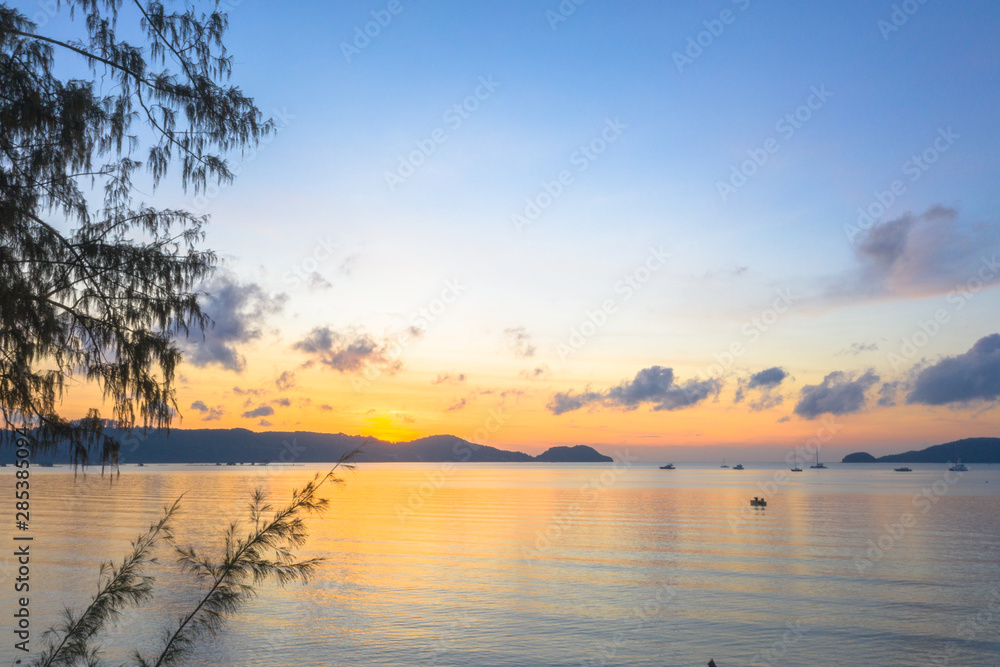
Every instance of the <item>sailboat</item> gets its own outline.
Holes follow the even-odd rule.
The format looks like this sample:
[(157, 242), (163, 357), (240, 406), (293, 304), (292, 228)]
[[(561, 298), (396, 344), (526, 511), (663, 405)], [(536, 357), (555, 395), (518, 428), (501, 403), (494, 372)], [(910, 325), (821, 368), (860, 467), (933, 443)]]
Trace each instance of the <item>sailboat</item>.
[(729, 468), (729, 467), (725, 462), (725, 456), (723, 459), (722, 466), (721, 464), (720, 468)]
[(793, 472), (800, 472), (804, 471), (798, 466), (797, 460), (793, 465), (793, 466), (790, 470)]
[(811, 466), (810, 467), (810, 468), (815, 469), (824, 469), (828, 468), (824, 464), (819, 462), (818, 455), (818, 451), (817, 449), (816, 456), (816, 464)]

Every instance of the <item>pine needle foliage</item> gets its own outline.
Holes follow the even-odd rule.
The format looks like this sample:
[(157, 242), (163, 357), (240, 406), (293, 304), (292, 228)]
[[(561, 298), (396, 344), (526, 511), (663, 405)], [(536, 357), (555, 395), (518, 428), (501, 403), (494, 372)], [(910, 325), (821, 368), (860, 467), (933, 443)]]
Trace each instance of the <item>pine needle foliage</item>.
[(144, 573), (147, 566), (157, 561), (152, 555), (153, 547), (162, 539), (172, 539), (171, 523), (180, 506), (180, 498), (165, 509), (163, 517), (132, 543), (132, 551), (116, 566), (111, 560), (101, 564), (99, 590), (85, 610), (78, 615), (66, 608), (64, 622), (44, 634), (49, 643), (42, 654), (32, 663), (32, 667), (63, 667), (81, 664), (97, 664), (100, 652), (99, 647), (93, 644), (95, 636), (107, 625), (115, 622), (126, 607), (138, 605), (152, 597), (154, 578)]
[(172, 544), (179, 566), (205, 585), (200, 597), (192, 603), (191, 610), (164, 632), (159, 652), (146, 658), (140, 651), (134, 651), (129, 664), (133, 667), (168, 667), (181, 665), (202, 640), (216, 636), (232, 616), (244, 608), (256, 595), (259, 585), (273, 583), (283, 586), (296, 581), (306, 582), (325, 558), (296, 559), (294, 550), (303, 546), (308, 536), (305, 516), (322, 514), (329, 509), (329, 500), (318, 495), (323, 486), (343, 483), (336, 471), (353, 469), (352, 461), (359, 449), (345, 454), (326, 474), (318, 474), (301, 488), (294, 489), (289, 503), (275, 509), (264, 490), (259, 488), (251, 493), (247, 521), (230, 523), (224, 531), (222, 551), (216, 558), (204, 555), (195, 547), (177, 545), (171, 525), (180, 505), (180, 498), (165, 510), (163, 518), (132, 543), (132, 551), (118, 566), (106, 561), (102, 566), (99, 590), (88, 607), (79, 615), (67, 610), (63, 622), (46, 633), (47, 647), (30, 667), (103, 667), (102, 646), (95, 641), (102, 630), (115, 623), (127, 608), (148, 603), (152, 597), (154, 578), (145, 573), (145, 567), (156, 562), (151, 553), (158, 542), (166, 541)]
[[(223, 154), (254, 146), (274, 126), (238, 88), (227, 84), (233, 64), (222, 41), (228, 21), (217, 2), (204, 2), (212, 11), (202, 12), (187, 3), (131, 0), (57, 0), (59, 9), (70, 12), (78, 39), (59, 39), (38, 33), (36, 24), (5, 1), (0, 4), (0, 445), (20, 429), (42, 450), (68, 443), (73, 463), (87, 465), (94, 450), (101, 464), (116, 464), (120, 445), (95, 407), (84, 420), (69, 421), (58, 414), (57, 405), (69, 380), (77, 375), (99, 386), (118, 428), (168, 428), (177, 408), (172, 380), (181, 356), (175, 339), (204, 331), (211, 321), (199, 308), (196, 289), (215, 270), (216, 254), (201, 248), (207, 217), (176, 209), (160, 209), (142, 200), (174, 169), (185, 191), (201, 192), (210, 182), (225, 183), (234, 178)], [(118, 32), (142, 35), (138, 44), (119, 39)], [(65, 76), (75, 68), (90, 72), (86, 80)], [(145, 171), (141, 188), (132, 181)]]

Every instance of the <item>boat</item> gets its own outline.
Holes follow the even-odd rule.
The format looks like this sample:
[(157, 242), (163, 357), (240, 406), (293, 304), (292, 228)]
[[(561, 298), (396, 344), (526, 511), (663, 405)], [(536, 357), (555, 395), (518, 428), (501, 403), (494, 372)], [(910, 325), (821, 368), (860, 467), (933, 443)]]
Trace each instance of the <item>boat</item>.
[(725, 458), (724, 456), (722, 464), (720, 467), (720, 468), (727, 469), (730, 467), (725, 462)]
[(763, 498), (754, 497), (754, 498), (750, 500), (750, 506), (755, 507), (766, 507), (768, 502)]
[(137, 466), (139, 467), (143, 467), (146, 465), (143, 463), (138, 463)]
[(744, 470), (744, 466), (742, 464), (738, 464), (733, 467), (733, 470)]
[(660, 466), (660, 469), (668, 470), (672, 470), (675, 469), (675, 468), (674, 464), (670, 463), (667, 464), (663, 466)]
[(817, 449), (816, 456), (816, 461), (815, 465), (810, 466), (811, 469), (824, 469), (828, 468), (824, 464), (819, 462), (818, 455), (818, 451)]
[(901, 467), (899, 468), (895, 468), (894, 471), (899, 472), (912, 472), (912, 469), (908, 467)]
[(968, 471), (968, 468), (963, 463), (956, 461), (956, 463), (949, 468), (949, 471), (964, 472)]
[(802, 469), (798, 467), (797, 462), (790, 470), (793, 472), (800, 472), (804, 471)]

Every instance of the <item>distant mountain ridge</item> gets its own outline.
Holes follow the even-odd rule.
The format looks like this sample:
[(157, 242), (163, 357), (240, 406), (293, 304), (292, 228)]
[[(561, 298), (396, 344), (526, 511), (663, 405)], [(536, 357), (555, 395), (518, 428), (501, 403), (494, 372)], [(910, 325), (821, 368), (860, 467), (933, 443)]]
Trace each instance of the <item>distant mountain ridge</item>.
[[(363, 445), (361, 453), (355, 458), (357, 462), (613, 462), (612, 458), (601, 454), (589, 446), (553, 447), (537, 457), (521, 452), (504, 450), (486, 445), (478, 445), (452, 435), (436, 435), (398, 444), (360, 436), (306, 432), (256, 432), (239, 429), (171, 430), (169, 434), (162, 432), (151, 432), (144, 436), (137, 430), (130, 437), (110, 428), (123, 442), (120, 455), (121, 463), (325, 463), (335, 462), (345, 453)], [(69, 464), (69, 453), (63, 451), (56, 453), (40, 453), (33, 459), (39, 463)], [(0, 452), (0, 461), (13, 462), (13, 448), (3, 448)]]
[(969, 438), (933, 446), (920, 450), (911, 451), (899, 454), (889, 455), (876, 458), (866, 452), (857, 452), (844, 457), (842, 463), (865, 463), (869, 462), (900, 463), (947, 463), (951, 461), (961, 461), (965, 463), (1000, 463), (1000, 438), (986, 437)]

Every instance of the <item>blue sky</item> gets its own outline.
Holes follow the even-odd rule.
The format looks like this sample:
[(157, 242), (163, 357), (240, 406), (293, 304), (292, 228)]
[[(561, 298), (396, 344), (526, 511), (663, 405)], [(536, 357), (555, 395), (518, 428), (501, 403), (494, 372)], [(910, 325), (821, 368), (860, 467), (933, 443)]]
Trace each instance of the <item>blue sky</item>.
[[(967, 353), (977, 341), (997, 332), (998, 276), (960, 299), (948, 296), (998, 250), (998, 95), (1000, 6), (991, 2), (821, 3), (737, 1), (691, 2), (378, 2), (274, 4), (230, 1), (229, 49), (235, 57), (234, 80), (284, 127), (253, 156), (230, 158), (241, 167), (237, 183), (204, 201), (165, 187), (157, 197), (213, 214), (208, 244), (227, 257), (228, 280), (245, 288), (241, 301), (215, 304), (243, 330), (229, 340), (249, 361), (238, 374), (221, 363), (190, 369), (183, 399), (229, 406), (232, 385), (264, 387), (283, 371), (298, 373), (300, 398), (335, 406), (321, 423), (304, 408), (256, 426), (359, 431), (370, 412), (412, 425), (393, 432), (381, 421), (380, 436), (474, 431), (490, 395), (502, 395), (520, 416), (494, 438), (529, 449), (562, 442), (650, 441), (650, 446), (794, 443), (811, 434), (818, 416), (795, 412), (812, 387), (837, 388), (836, 372), (855, 383), (872, 370), (880, 382), (845, 386), (865, 400), (829, 409), (854, 427), (843, 448), (997, 433), (996, 395), (930, 406), (904, 405), (923, 369)], [(610, 389), (653, 367), (671, 368), (678, 384), (661, 386), (658, 400), (684, 382), (702, 378), (734, 342), (745, 346), (712, 395), (675, 410), (655, 410), (656, 400), (617, 405)], [(351, 378), (379, 364), (377, 356), (455, 279), (463, 293), (409, 342), (368, 393), (356, 391)], [(775, 366), (787, 372), (766, 409), (750, 409), (732, 397), (754, 374)], [(609, 298), (616, 310), (580, 350), (561, 356), (560, 347)], [(627, 298), (615, 286), (644, 265), (653, 247), (671, 258)], [(844, 230), (896, 183), (900, 187), (877, 221), (851, 239)], [(942, 308), (949, 320), (901, 364), (892, 358)], [(513, 219), (563, 176), (561, 192), (529, 225), (517, 230)], [(327, 355), (308, 360), (292, 346), (324, 327), (333, 334)], [(783, 293), (794, 295), (794, 306), (752, 337), (745, 332)], [(553, 414), (552, 397), (588, 391), (599, 397), (577, 412)], [(386, 180), (421, 144), (434, 147), (413, 172), (391, 187)], [(391, 18), (363, 48), (343, 54), (374, 13)], [(375, 346), (351, 368), (327, 362), (361, 339)], [(724, 198), (719, 191), (735, 169), (755, 172)], [(879, 386), (897, 383), (898, 405), (877, 405)], [(468, 378), (448, 391), (430, 381), (443, 373)], [(230, 405), (223, 423), (249, 426)], [(915, 171), (912, 157), (927, 152), (935, 161)], [(974, 371), (993, 378), (992, 356)], [(288, 276), (313, 274), (311, 287)], [(576, 9), (555, 23), (560, 7)]]

